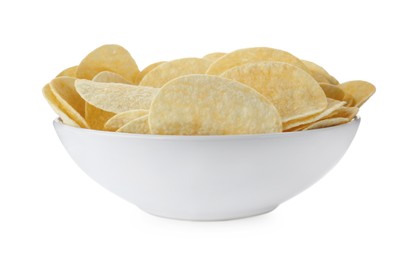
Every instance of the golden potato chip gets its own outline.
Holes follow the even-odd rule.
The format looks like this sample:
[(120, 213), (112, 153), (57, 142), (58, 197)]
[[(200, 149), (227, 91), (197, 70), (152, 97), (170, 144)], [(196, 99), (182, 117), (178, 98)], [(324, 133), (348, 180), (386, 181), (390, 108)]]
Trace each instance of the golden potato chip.
[(299, 119), (293, 120), (283, 123), (283, 129), (286, 130), (296, 127), (300, 125), (303, 125), (320, 120), (328, 116), (335, 111), (342, 107), (346, 103), (344, 102), (328, 98), (327, 100), (328, 102), (326, 109), (324, 110), (320, 113), (314, 115)]
[(215, 53), (210, 53), (204, 56), (203, 59), (205, 59), (211, 62), (213, 62), (221, 57), (222, 57), (226, 54), (222, 52), (213, 52)]
[(103, 71), (99, 73), (91, 80), (95, 82), (113, 83), (117, 83), (130, 84), (130, 82), (118, 74), (113, 72), (105, 71)]
[(103, 45), (90, 53), (82, 60), (78, 67), (76, 74), (77, 78), (86, 79), (92, 80), (91, 79), (100, 72), (105, 71), (109, 71), (114, 72), (120, 75), (129, 81), (134, 82), (135, 78), (139, 72), (139, 70), (136, 63), (127, 50), (122, 47), (118, 45)]
[(57, 75), (57, 77), (66, 76), (70, 77), (74, 77), (74, 78), (76, 77), (76, 73), (78, 66), (74, 66), (70, 67), (64, 70)]
[(311, 73), (310, 73), (319, 83), (322, 82), (329, 83), (335, 85), (339, 84), (339, 82), (332, 76), (322, 67), (310, 61), (304, 60), (302, 60), (302, 61), (307, 68), (308, 68)]
[(327, 118), (336, 118), (340, 117), (349, 119), (349, 121), (353, 119), (357, 114), (359, 110), (357, 107), (341, 107), (339, 108), (326, 117)]
[(160, 89), (156, 88), (148, 87), (118, 83), (104, 83), (78, 79), (75, 83), (76, 90), (85, 101), (98, 108), (108, 112), (117, 113), (125, 112), (125, 111), (137, 109), (149, 109), (150, 106), (153, 99)]
[(318, 84), (321, 86), (319, 87), (321, 87), (328, 98), (331, 98), (336, 100), (345, 101), (344, 98), (345, 94), (343, 90), (329, 83), (326, 83), (322, 82)]
[(105, 130), (110, 131), (115, 131), (117, 130), (129, 122), (135, 119), (143, 116), (148, 114), (150, 112), (147, 110), (139, 109), (137, 110), (131, 110), (127, 111), (117, 114), (111, 118), (105, 123), (104, 128)]
[(364, 103), (374, 94), (376, 90), (375, 86), (368, 82), (359, 80), (355, 80), (357, 81), (351, 81), (343, 83), (337, 86), (353, 97), (354, 101), (354, 106), (359, 107)]
[(184, 75), (195, 74), (204, 74), (206, 70), (207, 70), (211, 63), (210, 61), (204, 59), (194, 58), (184, 58), (163, 63), (158, 66), (146, 74), (142, 79), (139, 84), (141, 86), (147, 86), (159, 88), (169, 81), (173, 79)]
[[(50, 82), (51, 90), (59, 101), (59, 102), (64, 104), (64, 108), (68, 106), (75, 110), (83, 118), (85, 114), (85, 102), (77, 92), (74, 85), (76, 79), (75, 78), (63, 76), (64, 77), (58, 77), (54, 79)], [(70, 114), (69, 110), (66, 114)]]
[(144, 115), (144, 116), (134, 119), (127, 123), (117, 130), (117, 132), (133, 133), (142, 134), (150, 134), (150, 131), (148, 121), (148, 115)]
[(288, 63), (276, 62), (259, 62), (257, 63), (249, 63), (242, 66), (232, 68), (221, 75), (223, 77), (235, 80), (251, 87), (263, 95), (274, 104), (281, 116), (282, 122), (286, 122), (316, 114), (322, 112), (327, 106), (327, 101), (326, 96), (317, 82), (307, 73), (301, 69)]
[(307, 130), (318, 129), (327, 127), (334, 126), (342, 124), (349, 122), (349, 119), (345, 118), (327, 118), (329, 119), (324, 119), (310, 124), (302, 130)]
[(51, 107), (57, 114), (60, 118), (64, 124), (76, 127), (81, 127), (73, 120), (63, 111), (62, 106), (56, 98), (50, 88), (50, 84), (46, 84), (48, 85), (45, 85), (42, 91), (45, 98), (48, 102)]
[(135, 79), (135, 84), (139, 84), (143, 77), (152, 70), (161, 64), (165, 63), (165, 61), (163, 61), (159, 62), (153, 63), (144, 68), (140, 73), (138, 73)]
[(347, 94), (345, 91), (343, 100), (346, 102), (346, 106), (351, 107), (352, 107), (356, 104), (355, 103), (353, 96), (348, 93)]
[(251, 88), (241, 83), (216, 76), (202, 75), (189, 75), (172, 80), (162, 87), (152, 104), (149, 116), (149, 122), (151, 133), (155, 134), (178, 135), (221, 135), (267, 133), (282, 132), (282, 126), (279, 114), (275, 108), (267, 99)]
[(234, 67), (241, 66), (245, 64), (250, 63), (268, 61), (281, 62), (285, 62), (300, 68), (305, 71), (309, 73), (308, 68), (297, 58), (291, 54), (284, 51), (271, 48), (261, 47), (259, 48), (250, 48), (237, 50), (227, 54), (213, 62), (210, 66), (206, 73), (212, 75), (219, 75), (228, 70)]
[(115, 115), (115, 113), (105, 111), (94, 106), (86, 102), (85, 107), (85, 111), (86, 115), (85, 118), (91, 129), (100, 130), (104, 130), (104, 126), (107, 121)]
[(55, 97), (58, 101), (60, 105), (60, 109), (66, 114), (81, 127), (88, 128), (88, 124), (84, 118), (85, 112), (84, 105), (85, 107), (85, 102), (75, 90), (74, 84), (75, 78), (67, 77), (64, 76), (53, 79), (50, 83), (50, 89), (53, 93)]

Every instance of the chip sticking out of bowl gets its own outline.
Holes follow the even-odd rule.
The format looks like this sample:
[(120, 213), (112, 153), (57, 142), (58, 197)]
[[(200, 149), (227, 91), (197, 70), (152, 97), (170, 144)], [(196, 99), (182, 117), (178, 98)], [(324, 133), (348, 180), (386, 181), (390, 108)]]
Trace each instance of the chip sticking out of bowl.
[(299, 68), (288, 63), (276, 62), (259, 62), (255, 63), (250, 63), (230, 69), (221, 74), (222, 77), (228, 78), (250, 86), (263, 95), (274, 105), (280, 114), (284, 123), (293, 120), (313, 115), (322, 112), (327, 106), (327, 101), (326, 96), (321, 88), (311, 75)]
[(211, 63), (210, 61), (204, 59), (194, 58), (184, 58), (163, 63), (157, 66), (146, 74), (143, 77), (139, 84), (141, 86), (162, 87), (166, 83), (171, 80), (184, 75), (193, 74), (203, 74), (208, 68)]
[(322, 67), (313, 62), (300, 59), (286, 51), (265, 47), (245, 48), (226, 53), (220, 52), (209, 53), (201, 58), (183, 58), (152, 63), (140, 71), (134, 59), (126, 49), (119, 45), (111, 44), (101, 46), (90, 53), (77, 65), (64, 70), (42, 89), (45, 98), (64, 123), (73, 126), (104, 131), (115, 131), (129, 133), (163, 135), (225, 135), (299, 131), (332, 126), (349, 122), (358, 114), (358, 108), (375, 93), (375, 87), (370, 83), (358, 80), (340, 83)]
[(172, 80), (163, 86), (153, 102), (150, 110), (149, 121), (151, 133), (155, 134), (172, 135), (222, 135), (268, 133), (279, 132), (283, 129), (280, 116), (274, 106), (263, 96), (251, 88), (241, 83), (216, 76), (202, 75), (189, 75)]
[(237, 50), (224, 55), (211, 64), (206, 73), (212, 75), (219, 75), (228, 70), (234, 67), (241, 66), (248, 63), (261, 62), (265, 61), (282, 62), (288, 63), (297, 67), (298, 67), (307, 72), (309, 72), (308, 68), (304, 64), (301, 60), (289, 53), (281, 50), (271, 48), (263, 47), (257, 48), (250, 48)]
[(114, 72), (120, 75), (129, 81), (133, 83), (136, 77), (139, 72), (139, 70), (135, 61), (127, 50), (122, 47), (118, 45), (103, 45), (90, 53), (84, 58), (78, 66), (76, 73), (76, 78), (87, 79), (93, 79), (95, 75), (102, 71), (109, 71)]

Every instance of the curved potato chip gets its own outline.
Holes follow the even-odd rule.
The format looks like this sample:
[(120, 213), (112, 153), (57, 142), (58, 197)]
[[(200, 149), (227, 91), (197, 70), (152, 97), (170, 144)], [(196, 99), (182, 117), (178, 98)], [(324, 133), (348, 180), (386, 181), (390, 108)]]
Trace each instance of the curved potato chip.
[(341, 118), (330, 118), (321, 120), (310, 124), (301, 130), (310, 130), (322, 128), (339, 125), (342, 124), (349, 122), (350, 120), (346, 118)]
[(136, 110), (131, 110), (127, 111), (117, 114), (109, 119), (104, 125), (104, 129), (110, 131), (115, 131), (117, 130), (129, 122), (135, 119), (143, 116), (148, 114), (150, 112), (147, 110), (140, 109)]
[(221, 75), (223, 77), (235, 80), (251, 87), (263, 95), (274, 104), (281, 116), (283, 122), (305, 117), (322, 112), (327, 106), (327, 101), (326, 96), (321, 88), (315, 80), (307, 73), (301, 69), (288, 63), (276, 62), (259, 62), (246, 64), (242, 66), (232, 68)]
[(57, 114), (60, 118), (64, 124), (76, 127), (80, 127), (76, 122), (69, 117), (68, 116), (63, 110), (61, 105), (54, 95), (50, 88), (50, 84), (46, 84), (42, 90), (44, 97), (48, 102), (51, 107)]
[(74, 78), (76, 77), (76, 73), (78, 66), (74, 66), (70, 67), (66, 69), (59, 73), (56, 77), (66, 76), (70, 77), (74, 77)]
[(68, 77), (60, 77), (53, 79), (50, 83), (50, 88), (58, 102), (60, 103), (62, 111), (65, 113), (74, 121), (80, 126), (84, 128), (88, 128), (88, 125), (84, 117), (85, 115), (85, 102), (76, 91), (74, 86), (75, 78)]
[(113, 72), (105, 71), (103, 71), (99, 73), (91, 80), (95, 82), (112, 83), (117, 83), (130, 84), (130, 82), (118, 74)]
[(227, 53), (219, 52), (213, 52), (215, 53), (210, 53), (204, 56), (203, 59), (205, 59), (211, 62), (213, 62), (221, 57), (222, 57)]
[(122, 47), (118, 45), (103, 45), (90, 53), (82, 60), (78, 67), (76, 74), (77, 78), (86, 79), (92, 80), (91, 79), (100, 72), (105, 71), (109, 71), (114, 72), (120, 75), (129, 81), (134, 82), (136, 76), (139, 72), (139, 70), (136, 63), (128, 51)]
[(151, 133), (155, 134), (178, 135), (217, 135), (248, 134), (282, 132), (282, 126), (280, 117), (276, 109), (267, 99), (251, 88), (241, 83), (216, 76), (202, 75), (189, 75), (172, 80), (162, 87), (152, 104), (149, 116), (149, 122)]
[(94, 106), (86, 102), (85, 107), (86, 114), (85, 118), (91, 129), (98, 130), (104, 130), (104, 126), (107, 121), (116, 114), (114, 113), (106, 111), (105, 111)]
[(148, 115), (144, 115), (144, 116), (132, 120), (117, 130), (117, 132), (133, 133), (142, 134), (150, 134), (150, 131), (148, 121)]
[(353, 96), (354, 102), (354, 106), (359, 107), (364, 103), (374, 94), (376, 90), (375, 86), (368, 82), (359, 80), (355, 80), (357, 81), (351, 81), (340, 84), (336, 87), (338, 87), (344, 91), (352, 96)]
[(340, 101), (328, 98), (327, 100), (328, 102), (326, 109), (321, 112), (321, 113), (303, 118), (289, 121), (284, 123), (283, 125), (283, 129), (285, 130), (290, 129), (296, 127), (300, 125), (303, 125), (320, 120), (328, 116), (335, 111), (342, 107), (346, 103)]
[(75, 83), (76, 90), (85, 101), (98, 108), (108, 112), (117, 113), (125, 112), (125, 111), (137, 109), (149, 109), (150, 106), (153, 99), (160, 89), (155, 88), (117, 83), (104, 83), (78, 79)]
[(52, 80), (50, 83), (51, 90), (54, 94), (57, 99), (66, 106), (70, 106), (74, 110), (83, 117), (85, 113), (85, 102), (77, 92), (74, 85), (76, 79), (71, 77), (64, 76), (62, 77), (58, 77)]
[(140, 73), (138, 73), (135, 79), (135, 81), (134, 83), (138, 85), (144, 76), (152, 70), (161, 64), (165, 63), (165, 61), (161, 61), (159, 62), (153, 63), (144, 68)]
[(237, 50), (227, 54), (212, 63), (206, 73), (212, 75), (219, 75), (228, 70), (234, 67), (241, 66), (248, 63), (272, 61), (277, 62), (285, 62), (300, 68), (308, 73), (310, 72), (307, 67), (296, 57), (289, 53), (284, 51), (271, 48), (260, 47), (258, 48), (250, 48)]
[(339, 84), (339, 82), (332, 76), (322, 67), (313, 62), (305, 60), (302, 60), (302, 61), (307, 68), (308, 68), (311, 73), (310, 73), (319, 83), (322, 82), (329, 83), (335, 85)]
[(343, 90), (329, 83), (326, 83), (323, 82), (319, 83), (320, 86), (328, 98), (331, 98), (336, 100), (345, 101), (344, 98), (345, 94)]
[(355, 107), (340, 107), (340, 108), (336, 110), (326, 117), (327, 118), (336, 118), (341, 117), (349, 119), (349, 121), (353, 119), (357, 114), (359, 110), (359, 108)]
[(211, 62), (204, 59), (196, 58), (183, 58), (163, 63), (158, 66), (146, 74), (142, 79), (139, 84), (141, 86), (149, 86), (159, 88), (169, 81), (173, 79), (184, 75), (195, 74), (204, 74), (207, 69), (210, 66)]

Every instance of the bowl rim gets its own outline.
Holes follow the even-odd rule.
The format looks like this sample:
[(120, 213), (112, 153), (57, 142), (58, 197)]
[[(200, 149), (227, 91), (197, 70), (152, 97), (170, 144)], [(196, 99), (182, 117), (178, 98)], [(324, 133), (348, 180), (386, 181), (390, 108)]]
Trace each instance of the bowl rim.
[(324, 132), (333, 131), (340, 128), (345, 128), (349, 126), (354, 124), (359, 125), (361, 118), (360, 116), (355, 116), (350, 122), (343, 124), (323, 128), (304, 131), (285, 132), (275, 133), (252, 134), (230, 135), (163, 135), (145, 134), (127, 133), (106, 131), (82, 128), (80, 127), (76, 127), (64, 124), (59, 117), (52, 121), (55, 128), (65, 128), (71, 131), (82, 133), (96, 134), (97, 135), (118, 137), (127, 138), (152, 139), (167, 140), (210, 140), (208, 141), (217, 140), (246, 139), (272, 138), (275, 137), (289, 136), (306, 135), (319, 132)]

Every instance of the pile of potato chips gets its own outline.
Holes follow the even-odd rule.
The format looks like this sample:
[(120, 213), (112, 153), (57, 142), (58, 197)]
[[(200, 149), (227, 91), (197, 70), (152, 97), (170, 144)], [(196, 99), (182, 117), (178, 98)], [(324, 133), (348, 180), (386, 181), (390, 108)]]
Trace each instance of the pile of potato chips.
[(71, 67), (63, 71), (43, 88), (43, 94), (51, 106), (65, 124), (73, 126), (98, 130), (146, 134), (175, 135), (224, 135), (270, 133), (306, 130), (333, 126), (349, 122), (356, 116), (359, 107), (373, 95), (375, 87), (366, 81), (349, 81), (341, 84), (323, 68), (312, 62), (299, 59), (288, 52), (267, 47), (241, 49), (228, 53), (211, 53), (201, 58), (185, 58), (169, 61), (156, 62), (140, 71), (136, 63), (127, 50), (118, 45), (105, 45), (96, 49), (86, 56), (78, 66)]

